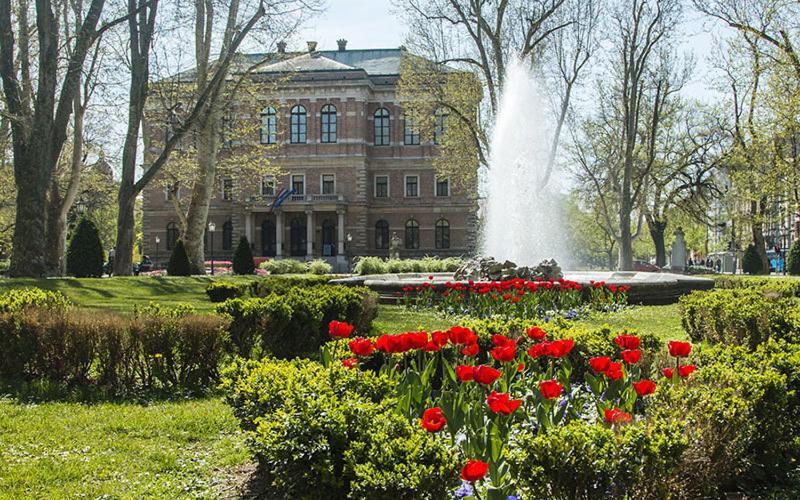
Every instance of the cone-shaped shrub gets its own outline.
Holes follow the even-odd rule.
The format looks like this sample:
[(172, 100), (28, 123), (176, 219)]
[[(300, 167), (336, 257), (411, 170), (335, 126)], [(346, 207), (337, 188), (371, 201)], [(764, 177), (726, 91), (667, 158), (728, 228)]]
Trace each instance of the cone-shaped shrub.
[(763, 262), (755, 246), (751, 244), (746, 249), (743, 259), (743, 269), (745, 273), (753, 275), (759, 274), (763, 274)]
[(70, 241), (66, 256), (67, 274), (77, 277), (100, 277), (103, 272), (103, 261), (104, 259), (102, 247), (98, 231), (94, 223), (84, 217), (79, 223)]
[(234, 274), (249, 275), (255, 273), (255, 266), (252, 253), (249, 242), (245, 236), (242, 236), (234, 253), (232, 265)]
[(192, 266), (190, 262), (184, 245), (182, 240), (178, 240), (172, 252), (167, 268), (167, 274), (173, 276), (190, 276), (192, 273)]
[(794, 275), (800, 275), (800, 238), (797, 238), (789, 250), (787, 261), (787, 270), (789, 274)]

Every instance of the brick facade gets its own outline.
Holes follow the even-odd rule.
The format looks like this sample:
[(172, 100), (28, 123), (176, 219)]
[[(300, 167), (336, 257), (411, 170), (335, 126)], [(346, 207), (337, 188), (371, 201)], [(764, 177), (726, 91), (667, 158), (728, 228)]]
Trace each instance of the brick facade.
[[(388, 256), (389, 250), (376, 245), (376, 223), (387, 221), (390, 239), (394, 232), (402, 241), (400, 253), (402, 257), (463, 255), (472, 251), (476, 237), (476, 204), (473, 197), (457, 191), (451, 184), (445, 196), (436, 196), (436, 175), (431, 162), (437, 153), (429, 135), (423, 132), (419, 145), (404, 145), (403, 112), (395, 94), (399, 74), (373, 75), (357, 65), (324, 69), (317, 68), (336, 59), (361, 59), (368, 69), (374, 58), (402, 57), (402, 50), (390, 50), (315, 52), (295, 57), (301, 61), (312, 61), (308, 70), (301, 63), (291, 78), (268, 66), (253, 79), (273, 82), (276, 76), (283, 78), (277, 88), (271, 83), (270, 103), (276, 102), (278, 146), (264, 151), (285, 175), (277, 177), (275, 191), (291, 187), (292, 176), (304, 176), (304, 192), (292, 195), (276, 210), (270, 209), (274, 197), (261, 194), (261, 178), (234, 187), (232, 199), (225, 200), (221, 192), (215, 193), (208, 218), (216, 224), (212, 255), (217, 259), (229, 259), (241, 235), (247, 236), (255, 255), (279, 258), (327, 258), (343, 269), (357, 256), (369, 255)], [(168, 258), (172, 238), (168, 233), (168, 226), (177, 227), (177, 217), (162, 188), (152, 182), (143, 194), (143, 251), (155, 259), (155, 237), (160, 239), (158, 261), (163, 264)], [(290, 144), (290, 110), (297, 104), (304, 106), (307, 114), (306, 143)], [(336, 107), (337, 141), (333, 143), (321, 143), (321, 108), (328, 103)], [(382, 107), (390, 112), (390, 145), (375, 145), (373, 112)], [(164, 133), (163, 128), (145, 122), (145, 164), (157, 151), (153, 136)], [(413, 220), (418, 227), (418, 248), (405, 247), (406, 224)], [(437, 249), (436, 224), (449, 225), (449, 245)], [(388, 196), (376, 197), (376, 177), (388, 177)], [(260, 109), (236, 110), (237, 118), (260, 119)], [(417, 177), (417, 197), (406, 196), (406, 179)], [(333, 191), (323, 195), (322, 175), (334, 175)], [(224, 242), (223, 229), (232, 227), (232, 237)], [(235, 145), (221, 154), (237, 154)], [(439, 243), (444, 243), (442, 228)], [(211, 253), (207, 243), (206, 258)], [(294, 60), (287, 54), (284, 60)]]

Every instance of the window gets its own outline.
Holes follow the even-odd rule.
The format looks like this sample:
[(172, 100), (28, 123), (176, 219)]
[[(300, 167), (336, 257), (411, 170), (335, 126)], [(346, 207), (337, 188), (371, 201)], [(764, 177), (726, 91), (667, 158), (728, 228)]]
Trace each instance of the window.
[(223, 224), (222, 239), (222, 246), (223, 250), (231, 250), (233, 247), (233, 226), (232, 221), (228, 220)]
[(172, 196), (174, 195), (175, 199), (180, 199), (181, 197), (181, 190), (178, 186), (176, 190), (174, 186), (169, 186), (164, 189), (165, 197), (165, 201), (170, 201)]
[(434, 138), (434, 144), (440, 144), (443, 137), (446, 131), (446, 126), (447, 114), (441, 110), (437, 110), (435, 115)]
[(449, 185), (449, 179), (447, 178), (442, 179), (438, 178), (436, 180), (436, 186), (435, 193), (437, 197), (446, 197), (450, 196)]
[(419, 197), (419, 180), (418, 176), (414, 175), (410, 175), (405, 177), (405, 197)]
[(321, 112), (321, 143), (333, 143), (337, 142), (337, 112), (335, 106), (328, 104), (323, 106)]
[(389, 249), (389, 223), (385, 220), (381, 219), (376, 222), (375, 227), (375, 249)]
[(322, 174), (321, 179), (321, 194), (331, 195), (335, 193), (335, 174)]
[(294, 144), (306, 143), (307, 137), (307, 118), (306, 109), (301, 105), (296, 105), (291, 109), (290, 120), (290, 142)]
[(304, 174), (291, 175), (291, 185), (295, 195), (301, 195), (305, 194), (304, 184), (305, 178)]
[(390, 145), (390, 126), (389, 122), (390, 116), (389, 111), (384, 108), (380, 108), (374, 112), (374, 145), (379, 146), (386, 146)]
[(375, 183), (374, 196), (377, 198), (385, 198), (389, 197), (389, 177), (385, 175), (375, 176)]
[(222, 117), (221, 122), (221, 129), (220, 131), (222, 147), (224, 149), (230, 149), (233, 144), (233, 116), (229, 113)]
[(277, 140), (277, 114), (275, 108), (272, 107), (268, 107), (261, 111), (261, 121), (260, 140), (262, 144), (276, 144)]
[(166, 241), (167, 250), (172, 250), (175, 246), (179, 238), (179, 231), (177, 226), (175, 222), (170, 222), (167, 226), (166, 232), (167, 236)]
[(406, 116), (404, 120), (404, 145), (420, 145), (420, 132), (413, 118)]
[(449, 222), (445, 219), (441, 219), (436, 223), (435, 230), (435, 247), (438, 249), (450, 249), (450, 227)]
[(409, 219), (406, 223), (405, 228), (405, 249), (419, 249), (419, 225), (417, 221), (413, 219)]
[(222, 191), (221, 196), (223, 200), (228, 201), (233, 200), (233, 180), (230, 178), (224, 178), (222, 181)]
[(266, 175), (262, 177), (261, 188), (261, 196), (275, 196), (275, 192), (276, 182), (275, 177), (271, 175)]

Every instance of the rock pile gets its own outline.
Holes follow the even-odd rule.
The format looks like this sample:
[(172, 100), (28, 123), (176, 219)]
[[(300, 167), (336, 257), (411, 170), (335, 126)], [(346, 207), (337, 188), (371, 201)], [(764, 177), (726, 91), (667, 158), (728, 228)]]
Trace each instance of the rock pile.
[(561, 268), (553, 258), (544, 260), (534, 267), (518, 266), (513, 262), (507, 260), (503, 262), (498, 261), (492, 257), (477, 257), (467, 261), (455, 271), (454, 278), (458, 280), (493, 281), (500, 281), (518, 278), (529, 280), (554, 280), (563, 278)]

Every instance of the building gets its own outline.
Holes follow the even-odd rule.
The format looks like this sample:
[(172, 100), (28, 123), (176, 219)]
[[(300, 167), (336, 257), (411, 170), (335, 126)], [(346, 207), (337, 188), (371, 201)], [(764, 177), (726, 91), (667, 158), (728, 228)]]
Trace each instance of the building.
[[(307, 53), (287, 53), (283, 43), (276, 54), (252, 54), (245, 56), (249, 61), (269, 60), (252, 74), (253, 82), (264, 82), (265, 96), (255, 109), (236, 109), (236, 119), (260, 120), (260, 144), (285, 175), (250, 180), (222, 179), (210, 206), (209, 221), (214, 223), (216, 238), (207, 238), (206, 257), (230, 258), (240, 235), (247, 236), (256, 257), (305, 259), (326, 258), (343, 270), (357, 256), (371, 255), (387, 257), (394, 233), (401, 240), (400, 255), (406, 257), (463, 255), (473, 250), (476, 237), (476, 202), (471, 194), (458, 192), (448, 178), (437, 178), (432, 162), (437, 153), (436, 134), (444, 132), (445, 122), (439, 123), (434, 134), (421, 133), (405, 117), (396, 92), (404, 49), (347, 50), (345, 41), (340, 39), (338, 50), (316, 50), (316, 44), (310, 41)], [(153, 184), (143, 192), (143, 251), (153, 258), (158, 237), (163, 262), (179, 236), (178, 219), (162, 187)], [(158, 151), (156, 138), (165, 128), (145, 122), (146, 160)], [(274, 210), (275, 197), (285, 189), (292, 193)], [(235, 146), (222, 153), (236, 155)]]

